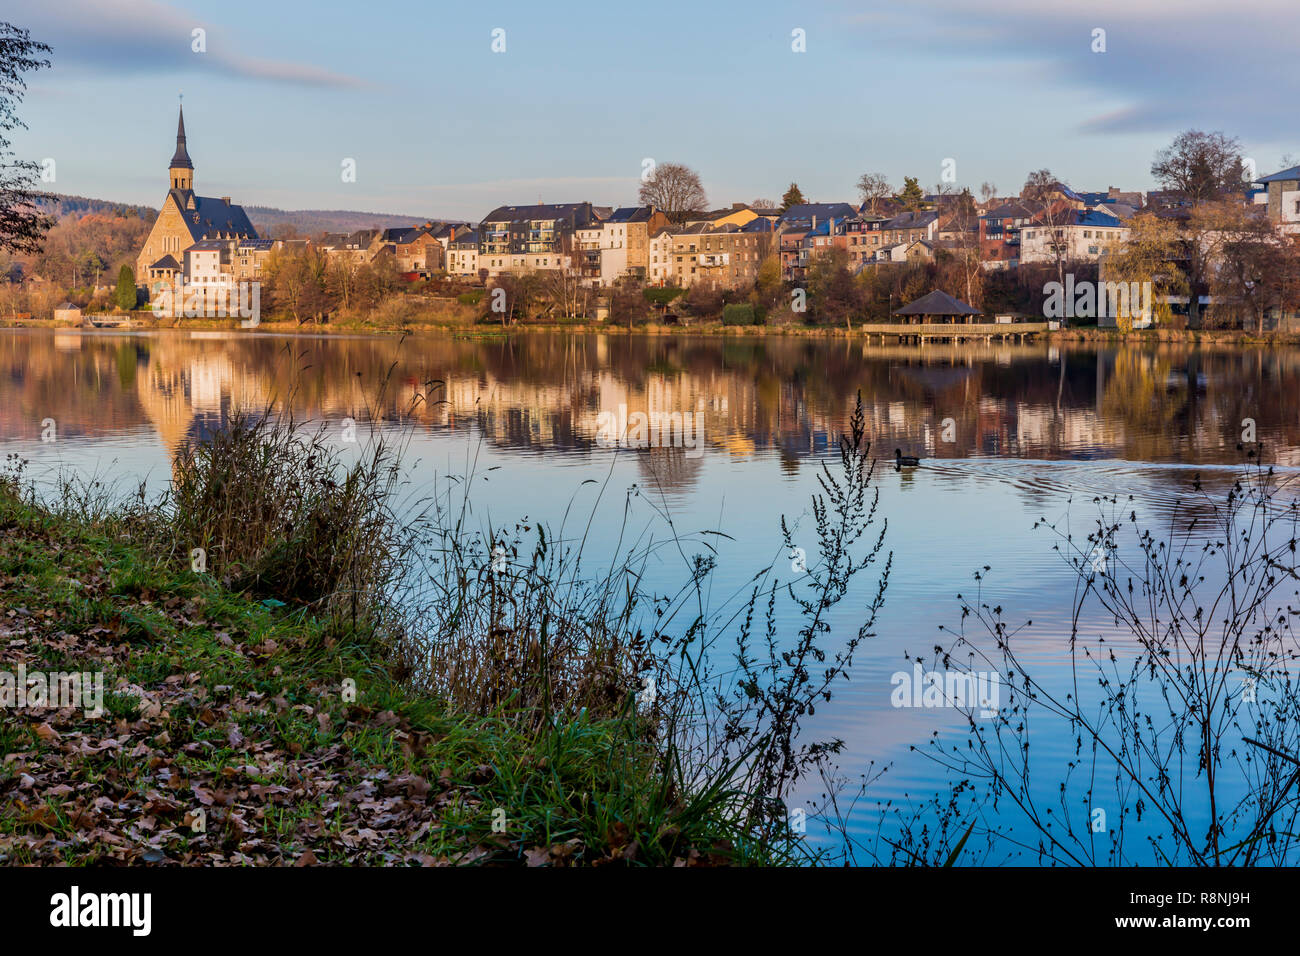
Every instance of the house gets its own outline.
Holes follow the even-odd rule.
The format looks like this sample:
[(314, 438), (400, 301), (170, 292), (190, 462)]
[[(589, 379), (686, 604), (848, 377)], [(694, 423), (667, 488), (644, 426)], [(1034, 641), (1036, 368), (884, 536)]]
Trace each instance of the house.
[(447, 250), (446, 271), (451, 275), (477, 277), (479, 269), (479, 237), (476, 230), (466, 229), (449, 241)]
[(652, 232), (649, 241), (649, 255), (648, 278), (650, 284), (658, 286), (670, 285), (673, 277), (672, 257), (673, 234), (670, 227), (664, 226)]
[(620, 229), (621, 237), (625, 239), (626, 255), (625, 269), (628, 274), (644, 279), (649, 275), (650, 237), (660, 229), (671, 225), (667, 215), (652, 205), (616, 208), (604, 221), (609, 229)]
[(1097, 262), (1107, 250), (1126, 241), (1130, 230), (1116, 217), (1098, 211), (1073, 209), (1050, 221), (1041, 216), (1021, 228), (1020, 263), (1052, 263), (1058, 260), (1081, 262)]
[(720, 288), (736, 288), (754, 282), (769, 238), (759, 231), (745, 231), (733, 225), (715, 227), (702, 223), (671, 231), (670, 266), (669, 284), (684, 288), (699, 284)]
[(986, 269), (1010, 268), (1018, 265), (1019, 257), (1021, 228), (1035, 218), (1033, 210), (1017, 199), (989, 209), (979, 220), (979, 238), (981, 258)]
[(933, 259), (936, 246), (934, 241), (922, 239), (899, 242), (892, 245), (882, 247), (875, 252), (871, 262), (876, 263), (897, 263), (921, 261), (929, 261)]
[(1295, 166), (1262, 178), (1258, 182), (1268, 190), (1266, 204), (1269, 218), (1282, 234), (1300, 235), (1300, 166)]
[(541, 204), (526, 206), (502, 206), (491, 211), (479, 225), (479, 268), (485, 268), (493, 276), (506, 272), (566, 268), (576, 247), (575, 230), (599, 221), (591, 202), (560, 204)]
[(941, 215), (935, 210), (921, 210), (905, 212), (882, 223), (879, 227), (881, 235), (881, 247), (895, 246), (901, 243), (912, 243), (918, 240), (932, 241), (936, 239)]
[(402, 273), (412, 273), (423, 276), (427, 276), (444, 268), (444, 247), (434, 233), (435, 228), (433, 223), (427, 222), (421, 226), (410, 229), (400, 230), (400, 234), (392, 239), (398, 271)]
[(64, 301), (53, 310), (53, 320), (60, 322), (69, 322), (82, 323), (83, 315), (81, 308), (68, 301)]

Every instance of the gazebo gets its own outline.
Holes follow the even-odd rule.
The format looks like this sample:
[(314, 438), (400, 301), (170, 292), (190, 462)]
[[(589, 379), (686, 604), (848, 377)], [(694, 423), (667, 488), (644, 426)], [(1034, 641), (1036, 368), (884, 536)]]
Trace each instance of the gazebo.
[(959, 324), (963, 322), (970, 325), (972, 317), (983, 315), (980, 311), (940, 290), (935, 290), (891, 313), (896, 316), (904, 316), (904, 324)]

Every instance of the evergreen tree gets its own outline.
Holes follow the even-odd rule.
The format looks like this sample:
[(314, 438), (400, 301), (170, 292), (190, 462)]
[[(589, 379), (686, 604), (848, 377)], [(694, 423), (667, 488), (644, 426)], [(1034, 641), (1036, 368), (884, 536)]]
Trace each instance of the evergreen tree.
[(908, 211), (915, 211), (921, 208), (924, 202), (924, 195), (916, 177), (904, 177), (904, 189), (896, 198)]
[(113, 299), (115, 304), (123, 310), (134, 309), (137, 303), (137, 290), (133, 271), (129, 265), (123, 264), (120, 270)]
[(794, 206), (804, 204), (806, 201), (796, 183), (792, 182), (789, 188), (782, 197), (782, 203), (781, 208), (783, 212)]

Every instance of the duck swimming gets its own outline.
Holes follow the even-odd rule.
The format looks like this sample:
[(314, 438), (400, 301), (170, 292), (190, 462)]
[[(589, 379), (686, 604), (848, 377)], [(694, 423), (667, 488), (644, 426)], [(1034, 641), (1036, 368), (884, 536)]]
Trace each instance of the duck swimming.
[(901, 455), (901, 449), (895, 449), (895, 460), (896, 468), (918, 466), (921, 460), (917, 457)]

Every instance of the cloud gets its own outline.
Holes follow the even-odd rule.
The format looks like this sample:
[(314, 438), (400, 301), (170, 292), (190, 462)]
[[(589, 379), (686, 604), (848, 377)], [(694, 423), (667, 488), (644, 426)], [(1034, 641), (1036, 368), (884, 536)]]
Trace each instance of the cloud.
[[(1077, 128), (1084, 133), (1143, 133), (1199, 126), (1277, 142), (1294, 135), (1294, 105), (1300, 97), (1300, 72), (1291, 67), (1300, 38), (1300, 22), (1293, 0), (1178, 0), (1093, 0), (1087, 5), (1044, 3), (1039, 0), (1000, 0), (996, 5), (958, 0), (914, 0), (890, 13), (845, 18), (877, 47), (903, 47), (973, 61), (995, 63), (1010, 69), (1008, 91), (1051, 87), (1093, 98), (1096, 111), (1079, 110), (1077, 97), (1062, 98), (1062, 109), (1078, 109)], [(1093, 52), (1094, 30), (1104, 30), (1105, 53)]]
[[(358, 89), (373, 86), (362, 79), (309, 64), (257, 58), (234, 52), (240, 48), (237, 32), (220, 27), (209, 20), (174, 10), (155, 0), (35, 0), (10, 0), (5, 15), (11, 22), (30, 30), (33, 38), (51, 45), (55, 68), (122, 75), (196, 71), (319, 88)], [(196, 53), (191, 50), (192, 30), (202, 27), (206, 32), (206, 52)]]

